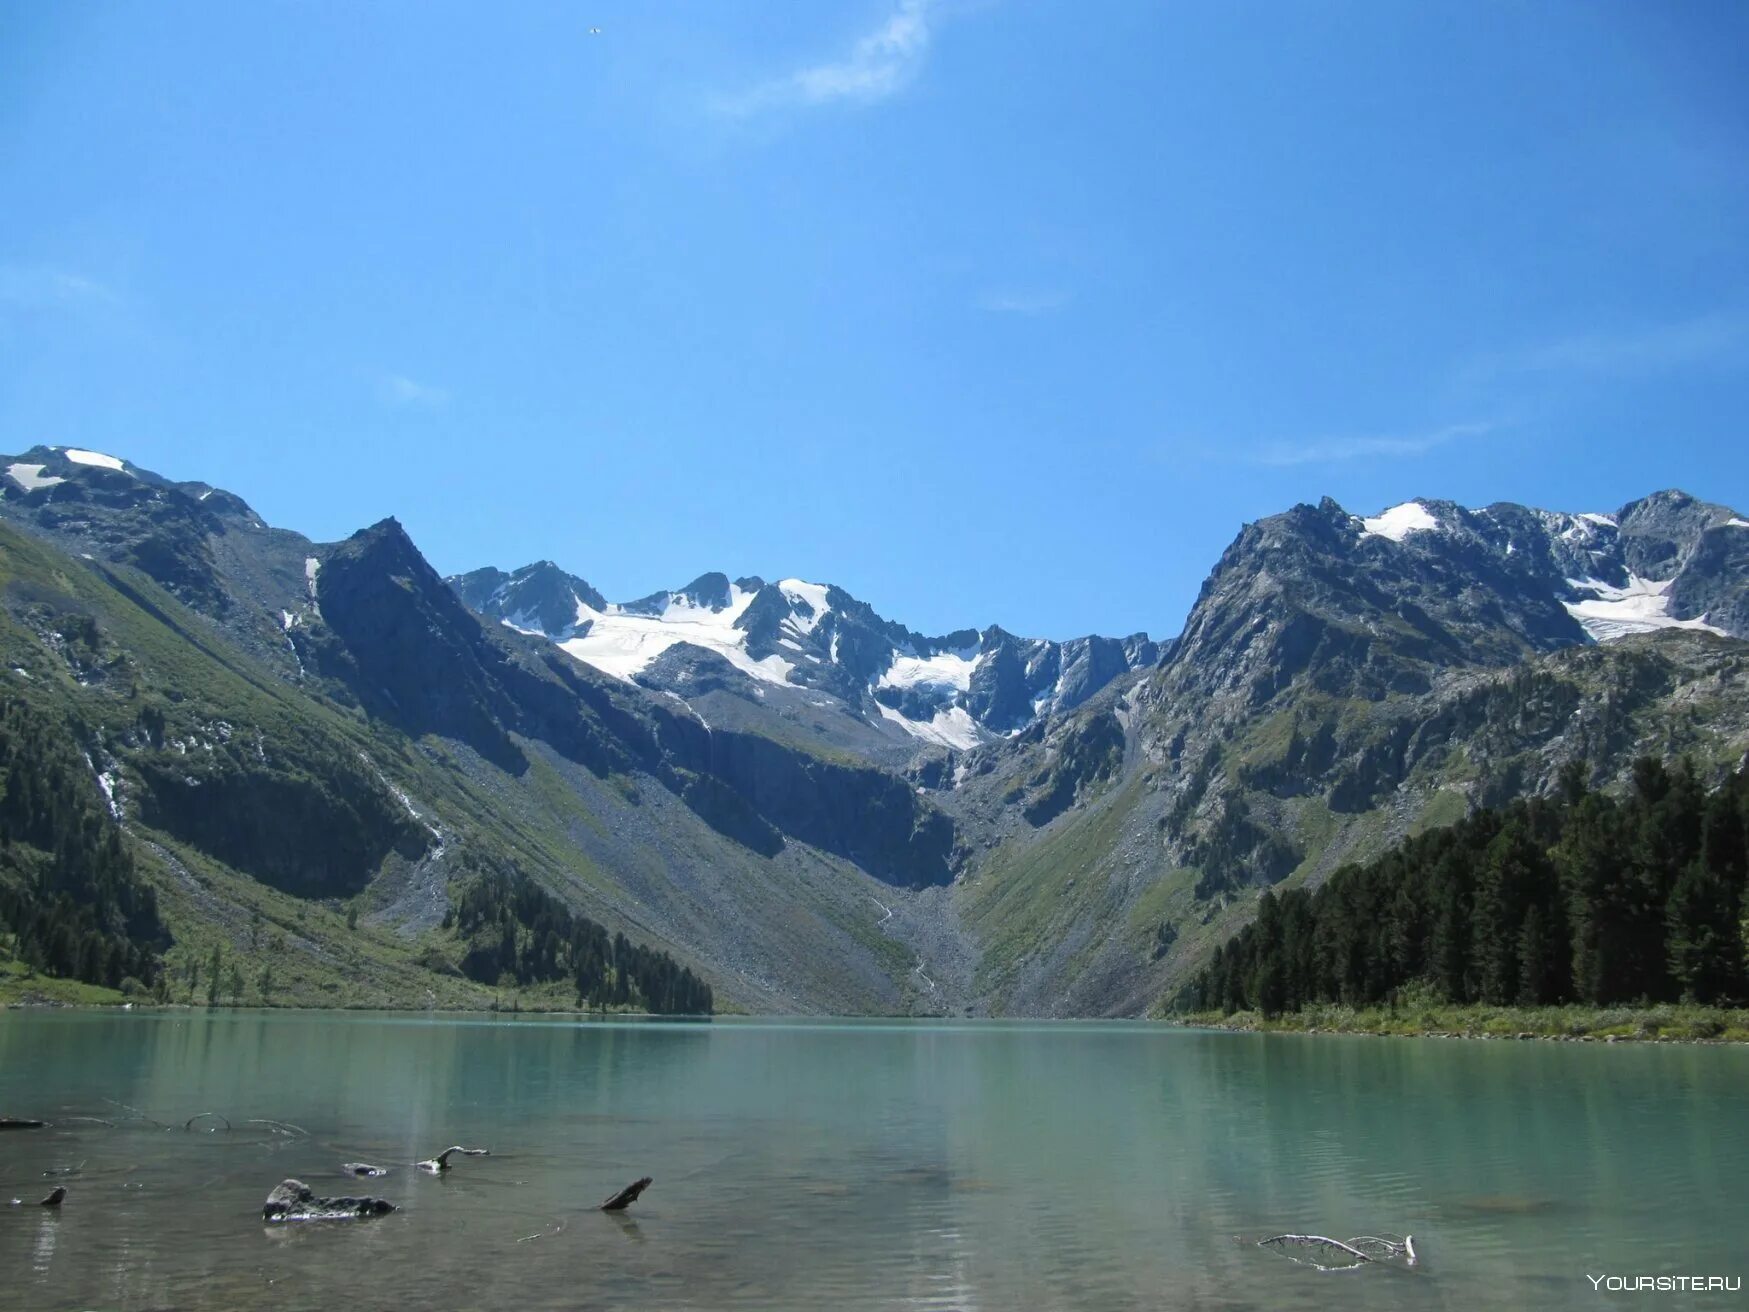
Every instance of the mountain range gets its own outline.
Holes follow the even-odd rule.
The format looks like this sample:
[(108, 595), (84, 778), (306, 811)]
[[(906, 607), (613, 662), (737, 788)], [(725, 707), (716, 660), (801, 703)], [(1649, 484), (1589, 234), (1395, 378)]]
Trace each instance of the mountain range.
[[(1642, 754), (1689, 757), (1714, 778), (1743, 767), (1749, 734), (1749, 520), (1679, 492), (1659, 492), (1604, 515), (1419, 499), (1364, 517), (1325, 499), (1245, 526), (1216, 564), (1178, 638), (1022, 639), (994, 625), (932, 636), (906, 629), (835, 585), (708, 573), (675, 590), (619, 604), (551, 561), (440, 578), (394, 519), (325, 545), (264, 523), (242, 498), (202, 482), (176, 482), (104, 453), (41, 446), (0, 460), (0, 680), (7, 702), (55, 737), (89, 797), (89, 826), (112, 827), (157, 899), (171, 974), (219, 949), (286, 1002), (476, 1005), (504, 982), (481, 977), (502, 932), (532, 961), (541, 931), (518, 907), (542, 897), (696, 973), (730, 1009), (856, 1013), (1139, 1014), (1152, 1008), (1248, 918), (1264, 886), (1312, 884), (1400, 838), (1510, 796), (1549, 790), (1570, 761), (1608, 787)], [(33, 855), (0, 856), (0, 917), (29, 896)], [(490, 880), (539, 891), (490, 901), (501, 921), (473, 915)]]

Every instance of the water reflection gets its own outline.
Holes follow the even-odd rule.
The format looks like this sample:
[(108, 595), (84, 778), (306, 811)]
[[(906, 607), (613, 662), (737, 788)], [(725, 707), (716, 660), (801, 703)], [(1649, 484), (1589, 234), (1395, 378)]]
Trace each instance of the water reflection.
[[(10, 1197), (51, 1170), (83, 1162), (60, 1220), (0, 1215), (0, 1270), (29, 1272), (27, 1306), (230, 1307), (268, 1300), (281, 1307), (402, 1305), (408, 1288), (427, 1306), (870, 1308), (1317, 1307), (1330, 1299), (1330, 1277), (1269, 1258), (1248, 1241), (1288, 1229), (1343, 1235), (1414, 1230), (1425, 1261), (1413, 1274), (1345, 1276), (1340, 1297), (1352, 1307), (1594, 1306), (1585, 1269), (1736, 1273), (1749, 1135), (1737, 1110), (1749, 1054), (1739, 1050), (1280, 1038), (1189, 1033), (1139, 1025), (768, 1024), (640, 1025), (385, 1016), (225, 1012), (0, 1016), (0, 1108), (107, 1119), (0, 1137), (0, 1186)], [(346, 1160), (390, 1164), (393, 1174), (367, 1184), (403, 1210), (373, 1223), (262, 1227), (260, 1200), (278, 1179), (295, 1175), (320, 1193), (359, 1192)], [(455, 1142), (491, 1146), (438, 1178), (417, 1175), (409, 1164)], [(644, 1173), (656, 1182), (630, 1213), (600, 1214), (593, 1205)], [(230, 1117), (232, 1132), (183, 1131), (185, 1119), (204, 1110)], [(285, 1122), (305, 1135), (245, 1125), (252, 1118)]]

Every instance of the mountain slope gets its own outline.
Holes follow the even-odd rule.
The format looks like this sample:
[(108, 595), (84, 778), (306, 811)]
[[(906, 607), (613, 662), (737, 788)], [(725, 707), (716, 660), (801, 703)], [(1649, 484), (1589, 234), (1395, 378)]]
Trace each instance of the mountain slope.
[[(365, 918), (414, 948), (440, 940), (461, 855), (471, 850), (511, 861), (585, 913), (697, 965), (732, 1004), (786, 1009), (893, 1010), (911, 993), (909, 953), (875, 928), (882, 904), (868, 890), (948, 880), (956, 857), (952, 826), (901, 779), (846, 758), (808, 754), (755, 734), (708, 730), (690, 713), (580, 666), (548, 643), (480, 627), (391, 521), (329, 548), (267, 535), (265, 558), (286, 560), (280, 593), (253, 599), (212, 539), (235, 529), (208, 521), (186, 550), (212, 564), (194, 610), (133, 562), (137, 542), (155, 537), (161, 521), (200, 523), (200, 493), (140, 474), (62, 462), (61, 482), (30, 491), (57, 504), (4, 502), (9, 522), (25, 521), (42, 545), (7, 536), (19, 664), (52, 672), (64, 720), (97, 725), (97, 758), (117, 780), (118, 806), (169, 884), (206, 883), (201, 896), (167, 899), (178, 941), (207, 947), (195, 921), (229, 926), (226, 952), (253, 952), (237, 938), (268, 889), (339, 915), (339, 899), (363, 899)], [(90, 617), (109, 665), (130, 673), (94, 678), (72, 664), (49, 621), (64, 613)], [(385, 970), (367, 997), (418, 996), (418, 986)], [(265, 662), (253, 637), (274, 631)]]
[[(1741, 604), (1749, 531), (1734, 512), (1668, 492), (1625, 506), (1617, 516), (1565, 516), (1500, 505), (1478, 512), (1427, 500), (1364, 520), (1326, 500), (1248, 526), (1223, 556), (1162, 666), (1006, 753), (976, 753), (941, 803), (995, 850), (955, 892), (983, 956), (979, 984), (997, 1008), (1054, 1013), (1134, 1012), (1159, 997), (1250, 915), (1258, 890), (1279, 881), (1316, 884), (1341, 862), (1375, 855), (1389, 840), (1521, 793), (1548, 791), (1567, 761), (1583, 762), (1589, 782), (1619, 783), (1635, 755), (1692, 755), (1712, 778), (1743, 763), (1749, 740)], [(1064, 746), (1090, 721), (1109, 714), (1123, 726), (1122, 767), (1087, 775)], [(1021, 811), (1062, 773), (1077, 775), (1078, 805), (1040, 827), (1020, 822)], [(1625, 624), (1584, 612), (1587, 599), (1609, 586), (1659, 597)]]

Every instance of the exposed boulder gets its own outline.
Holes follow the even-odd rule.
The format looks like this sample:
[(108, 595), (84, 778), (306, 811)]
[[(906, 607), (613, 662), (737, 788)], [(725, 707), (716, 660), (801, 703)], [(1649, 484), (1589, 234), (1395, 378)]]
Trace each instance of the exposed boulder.
[(263, 1206), (263, 1220), (269, 1222), (366, 1218), (386, 1214), (396, 1210), (395, 1205), (387, 1200), (373, 1197), (351, 1197), (324, 1198), (316, 1196), (310, 1188), (297, 1179), (285, 1179), (270, 1192)]

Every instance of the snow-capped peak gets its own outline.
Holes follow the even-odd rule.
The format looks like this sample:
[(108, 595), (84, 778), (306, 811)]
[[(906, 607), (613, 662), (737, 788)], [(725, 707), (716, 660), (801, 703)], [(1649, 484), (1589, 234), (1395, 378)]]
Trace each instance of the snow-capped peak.
[(1390, 508), (1373, 517), (1365, 518), (1361, 521), (1365, 534), (1400, 542), (1411, 532), (1438, 530), (1440, 523), (1420, 501), (1409, 501)]

